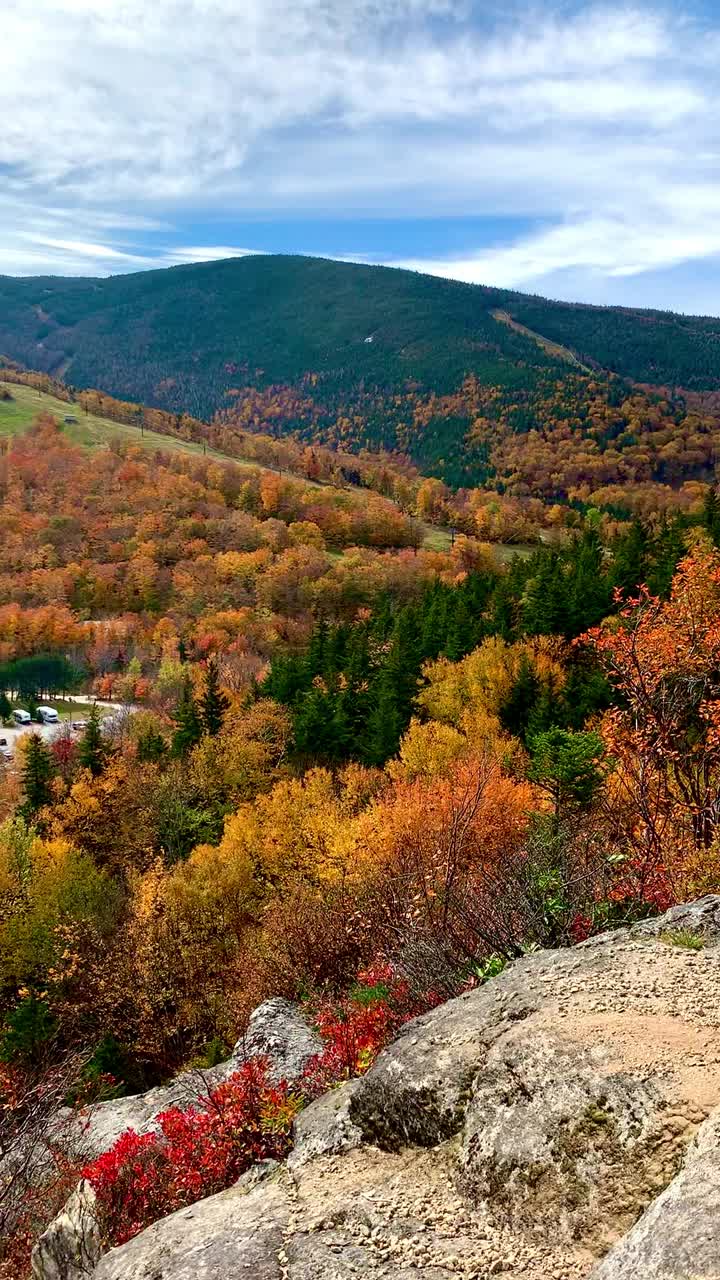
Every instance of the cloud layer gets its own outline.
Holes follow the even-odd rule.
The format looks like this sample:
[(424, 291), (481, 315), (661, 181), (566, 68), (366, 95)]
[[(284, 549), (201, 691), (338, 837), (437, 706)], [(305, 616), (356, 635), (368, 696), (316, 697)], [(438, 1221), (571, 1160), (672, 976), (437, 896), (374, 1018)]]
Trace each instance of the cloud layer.
[(559, 8), (465, 0), (170, 0), (12, 0), (3, 15), (3, 66), (0, 93), (0, 272), (112, 272), (243, 251), (243, 245), (212, 243), (211, 223), (300, 216), (493, 216), (527, 220), (529, 230), (519, 241), (455, 257), (443, 251), (397, 260), (459, 278), (540, 289), (569, 274), (606, 283), (720, 255), (720, 125), (717, 111), (720, 21), (646, 6), (576, 4)]

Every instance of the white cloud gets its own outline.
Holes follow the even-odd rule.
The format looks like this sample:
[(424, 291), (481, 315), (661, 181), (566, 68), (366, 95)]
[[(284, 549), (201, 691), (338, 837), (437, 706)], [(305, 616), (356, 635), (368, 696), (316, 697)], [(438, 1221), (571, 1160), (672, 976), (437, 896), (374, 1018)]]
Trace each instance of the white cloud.
[(560, 272), (582, 270), (601, 277), (632, 276), (720, 254), (720, 194), (718, 190), (715, 213), (700, 225), (693, 219), (669, 221), (666, 209), (658, 208), (654, 218), (645, 217), (641, 222), (622, 216), (585, 216), (524, 239), (513, 245), (453, 259), (401, 259), (396, 265), (460, 280), (504, 287), (535, 285), (544, 277)]
[(519, 0), (229, 0), (12, 0), (4, 15), (0, 102), (0, 271), (109, 272), (248, 252), (221, 244), (163, 248), (164, 230), (263, 215), (362, 213), (395, 217), (446, 214), (528, 217), (544, 228), (499, 249), (448, 259), (415, 258), (410, 265), (464, 278), (523, 287), (568, 270), (615, 279), (717, 254), (720, 207), (716, 192), (720, 137), (718, 111), (720, 29), (643, 2), (543, 6)]

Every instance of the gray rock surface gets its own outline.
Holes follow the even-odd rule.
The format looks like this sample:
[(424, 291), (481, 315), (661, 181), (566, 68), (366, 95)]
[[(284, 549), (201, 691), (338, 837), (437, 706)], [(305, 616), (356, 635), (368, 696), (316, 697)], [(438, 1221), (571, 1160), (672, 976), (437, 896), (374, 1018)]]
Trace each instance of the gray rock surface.
[(720, 1277), (720, 1110), (700, 1130), (682, 1170), (669, 1186), (650, 1206), (632, 1229), (591, 1273), (591, 1280), (715, 1280)]
[[(720, 1280), (717, 1250), (720, 1089), (720, 898), (709, 898), (662, 918), (592, 940), (572, 950), (528, 955), (491, 982), (411, 1022), (362, 1079), (329, 1094), (297, 1118), (295, 1156), (258, 1186), (234, 1188), (161, 1221), (99, 1262), (96, 1280), (229, 1280), (243, 1276), (269, 1280), (446, 1280), (462, 1275), (482, 1280), (501, 1273), (508, 1280), (590, 1280), (630, 1280)], [(301, 1035), (295, 1049), (276, 1051), (279, 1074), (311, 1052), (312, 1035)], [(264, 1016), (255, 1022), (252, 1053), (268, 1042)], [(688, 932), (702, 934), (702, 948), (688, 946)], [(293, 1022), (283, 1001), (275, 1011)]]
[(337, 1155), (354, 1149), (362, 1143), (362, 1134), (351, 1118), (351, 1103), (360, 1081), (351, 1080), (330, 1091), (299, 1113), (294, 1122), (293, 1131), (294, 1147), (288, 1159), (288, 1168), (295, 1173), (311, 1160), (326, 1155)]
[(322, 1051), (323, 1046), (319, 1036), (309, 1025), (300, 1008), (289, 1001), (281, 998), (275, 998), (265, 1002), (252, 1012), (246, 1033), (234, 1046), (231, 1062), (236, 1065), (248, 1058), (259, 1056), (265, 1057), (268, 1062), (268, 1077), (276, 1083), (283, 1079), (291, 1084), (298, 1080), (310, 1060)]
[(96, 1198), (92, 1187), (83, 1180), (75, 1190), (60, 1213), (41, 1236), (33, 1252), (32, 1263), (32, 1275), (40, 1280), (85, 1280), (91, 1275), (102, 1254), (101, 1232), (96, 1213)]
[(482, 988), (443, 1005), (408, 1024), (360, 1082), (350, 1104), (351, 1117), (366, 1141), (392, 1151), (409, 1144), (432, 1146), (459, 1132), (474, 1078), (485, 1061), (491, 1045), (517, 1021), (529, 1016), (537, 1006), (532, 992), (525, 992), (511, 1007), (493, 982)]
[(94, 1274), (97, 1280), (233, 1280), (280, 1280), (282, 1272), (278, 1257), (290, 1212), (287, 1198), (275, 1183), (262, 1183), (249, 1192), (243, 1187), (233, 1188), (165, 1218), (125, 1245), (111, 1250), (101, 1261)]
[(490, 1202), (496, 1218), (538, 1235), (549, 1230), (569, 1242), (581, 1238), (599, 1252), (622, 1229), (630, 1226), (646, 1203), (657, 1172), (667, 1181), (675, 1172), (683, 1151), (681, 1135), (677, 1144), (663, 1142), (665, 1095), (653, 1084), (615, 1067), (603, 1044), (588, 1049), (566, 1044), (560, 1035), (519, 1025), (491, 1049), (481, 1073), (476, 1077), (464, 1120), (459, 1163), (465, 1187), (473, 1199)]

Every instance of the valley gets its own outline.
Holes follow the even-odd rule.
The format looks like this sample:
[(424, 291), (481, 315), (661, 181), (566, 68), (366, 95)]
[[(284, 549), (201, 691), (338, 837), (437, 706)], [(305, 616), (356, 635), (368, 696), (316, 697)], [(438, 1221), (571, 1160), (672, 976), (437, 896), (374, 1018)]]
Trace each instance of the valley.
[[(720, 882), (715, 791), (719, 771), (720, 502), (713, 481), (720, 422), (713, 391), (666, 391), (593, 368), (583, 344), (597, 329), (545, 338), (535, 304), (464, 286), (438, 290), (437, 282), (340, 267), (330, 305), (326, 267), (295, 261), (294, 290), (264, 263), (238, 278), (233, 263), (158, 279), (44, 284), (42, 346), (6, 311), (0, 392), (0, 787), (0, 1147), (40, 1152), (40, 1163), (12, 1165), (0, 1216), (0, 1277), (47, 1276), (70, 1239), (90, 1248), (99, 1275), (172, 1224), (172, 1213), (223, 1192), (260, 1160), (285, 1160), (308, 1117), (367, 1076), (368, 1088), (416, 1015), (445, 1017), (454, 996), (479, 998), (530, 951), (562, 950), (716, 890)], [(284, 1019), (313, 1042), (293, 1092), (268, 1074), (257, 1020), (268, 1017), (273, 1045)], [(81, 1179), (93, 1207), (89, 1237), (70, 1211), (50, 1223)], [(62, 379), (17, 363), (20, 349), (46, 355), (54, 346)], [(88, 1105), (103, 1141), (78, 1144), (75, 1123)], [(204, 1102), (182, 1092), (198, 1070), (211, 1085)], [(674, 945), (692, 955), (705, 944), (679, 927)], [(74, 1140), (57, 1155), (59, 1103)], [(586, 1276), (585, 1259), (569, 1251), (557, 1265)], [(187, 330), (204, 313), (195, 349), (181, 353)], [(133, 1134), (121, 1118), (138, 1112), (154, 1123)], [(685, 333), (700, 367), (705, 329)], [(9, 290), (16, 302), (41, 286), (20, 280)], [(392, 1133), (383, 1107), (366, 1122)], [(53, 707), (62, 723), (37, 723)], [(613, 316), (603, 340), (619, 341)], [(518, 1237), (514, 1256), (534, 1259)], [(260, 285), (276, 291), (267, 309)]]

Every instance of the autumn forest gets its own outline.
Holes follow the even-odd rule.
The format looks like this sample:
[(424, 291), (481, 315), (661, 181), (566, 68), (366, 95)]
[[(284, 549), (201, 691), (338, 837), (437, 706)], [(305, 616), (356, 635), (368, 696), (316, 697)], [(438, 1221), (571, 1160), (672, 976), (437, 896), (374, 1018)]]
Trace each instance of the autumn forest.
[[(532, 948), (567, 946), (720, 887), (720, 496), (715, 491), (718, 365), (708, 360), (712, 323), (661, 319), (654, 348), (637, 347), (628, 317), (488, 292), (485, 309), (468, 331), (477, 291), (423, 278), (395, 283), (374, 331), (363, 338), (368, 350), (350, 372), (336, 352), (315, 365), (318, 294), (325, 279), (309, 279), (303, 344), (288, 342), (292, 376), (272, 367), (275, 330), (258, 328), (249, 362), (186, 382), (175, 372), (177, 329), (167, 328), (166, 366), (157, 350), (135, 379), (119, 340), (115, 365), (106, 334), (80, 281), (46, 303), (52, 360), (32, 362), (34, 290), (51, 285), (4, 281), (18, 311), (0, 371), (0, 1152), (58, 1103), (82, 1107), (224, 1061), (252, 1010), (270, 995), (301, 1001), (312, 1011), (327, 1049), (305, 1082), (305, 1101), (346, 1077), (362, 1073), (404, 1019), (480, 983)], [(108, 1240), (118, 1243), (163, 1214), (230, 1184), (253, 1155), (282, 1154), (298, 1098), (276, 1090), (249, 1137), (247, 1078), (236, 1081), (224, 1101), (243, 1142), (228, 1145), (228, 1131), (134, 1144), (85, 1169), (107, 1211)], [(25, 1276), (32, 1244), (82, 1168), (61, 1159), (41, 1176), (24, 1169), (0, 1196), (0, 1277)], [(468, 346), (446, 358), (440, 341), (380, 360), (365, 337), (411, 344), (413, 311), (440, 300)], [(346, 308), (378, 307), (373, 268), (340, 298)], [(145, 287), (137, 276), (103, 285), (131, 308)], [(55, 732), (39, 732), (38, 707), (60, 708)], [(203, 1152), (190, 1191), (178, 1171)], [(14, 713), (29, 708), (30, 724), (16, 733)], [(531, 334), (563, 347), (550, 355)]]

